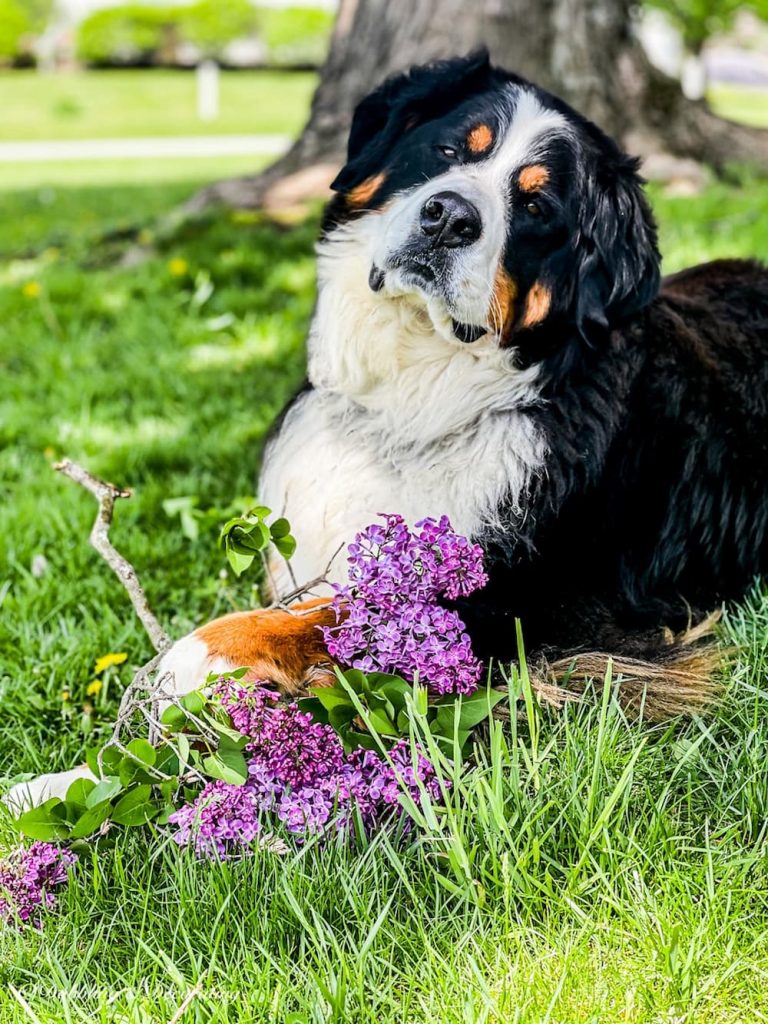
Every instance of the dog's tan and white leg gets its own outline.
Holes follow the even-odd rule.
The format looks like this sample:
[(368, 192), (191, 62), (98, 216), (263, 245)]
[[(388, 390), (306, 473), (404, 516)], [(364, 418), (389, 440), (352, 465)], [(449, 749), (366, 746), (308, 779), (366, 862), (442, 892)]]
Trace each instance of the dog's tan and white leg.
[(162, 691), (175, 695), (182, 695), (202, 686), (210, 673), (221, 674), (243, 667), (248, 668), (247, 679), (265, 681), (290, 696), (303, 694), (310, 685), (322, 685), (323, 680), (330, 680), (333, 670), (320, 628), (335, 624), (336, 618), (327, 598), (318, 598), (291, 606), (289, 610), (271, 609), (232, 613), (206, 624), (175, 643), (164, 656), (158, 668), (157, 680)]

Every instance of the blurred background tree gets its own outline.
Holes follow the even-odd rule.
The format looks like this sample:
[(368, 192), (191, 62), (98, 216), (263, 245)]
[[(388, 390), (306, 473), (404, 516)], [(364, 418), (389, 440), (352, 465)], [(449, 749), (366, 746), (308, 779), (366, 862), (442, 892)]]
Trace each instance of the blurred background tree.
[[(289, 175), (303, 174), (296, 182), (296, 194), (322, 187), (342, 161), (353, 107), (381, 78), (416, 63), (460, 53), (487, 43), (493, 59), (559, 94), (640, 155), (662, 152), (706, 162), (719, 169), (732, 160), (768, 168), (768, 132), (729, 122), (715, 115), (704, 101), (685, 97), (679, 82), (652, 65), (635, 32), (637, 12), (635, 0), (539, 0), (534, 13), (526, 0), (410, 0), (406, 17), (402, 5), (388, 0), (340, 0), (334, 31), (306, 127), (289, 152), (265, 172), (255, 176), (221, 182), (198, 193), (190, 206), (195, 209), (217, 201), (242, 206), (258, 205), (277, 182)], [(732, 0), (712, 0), (727, 5)]]

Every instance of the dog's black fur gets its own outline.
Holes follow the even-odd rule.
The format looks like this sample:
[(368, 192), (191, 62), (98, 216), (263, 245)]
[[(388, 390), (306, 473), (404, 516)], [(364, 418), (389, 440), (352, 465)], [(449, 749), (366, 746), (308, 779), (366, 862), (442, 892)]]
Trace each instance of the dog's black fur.
[[(532, 412), (547, 440), (546, 466), (525, 496), (523, 517), (508, 510), (509, 532), (484, 538), (491, 568), (490, 586), (461, 607), (478, 652), (502, 657), (514, 653), (514, 617), (521, 616), (528, 645), (535, 648), (601, 648), (649, 651), (663, 626), (675, 630), (725, 600), (743, 595), (754, 578), (768, 569), (768, 272), (756, 262), (723, 260), (690, 269), (660, 282), (656, 229), (634, 161), (595, 126), (552, 95), (535, 90), (542, 104), (565, 114), (577, 134), (579, 161), (574, 174), (573, 150), (555, 142), (546, 156), (554, 187), (542, 200), (544, 216), (511, 218), (504, 266), (522, 296), (537, 281), (546, 281), (553, 299), (547, 317), (531, 328), (521, 327), (519, 312), (504, 343), (515, 349), (519, 365), (540, 364), (544, 388)], [(484, 53), (469, 58), (428, 66), (390, 80), (359, 105), (350, 136), (348, 161), (333, 185), (339, 191), (326, 212), (325, 232), (444, 171), (449, 160), (436, 144), (451, 137), (462, 161), (484, 158), (461, 149), (471, 122), (496, 123), (500, 96), (508, 83), (530, 84), (490, 65)], [(386, 169), (386, 176), (370, 200), (353, 208), (346, 200), (350, 190)]]

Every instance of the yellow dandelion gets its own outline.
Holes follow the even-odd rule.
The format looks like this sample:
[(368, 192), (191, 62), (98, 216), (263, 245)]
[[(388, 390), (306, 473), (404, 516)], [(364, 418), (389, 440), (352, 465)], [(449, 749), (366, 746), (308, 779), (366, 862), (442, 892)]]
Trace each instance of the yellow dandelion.
[(70, 691), (65, 689), (61, 693), (61, 700), (64, 702), (68, 702), (71, 698)]
[(189, 265), (185, 259), (178, 257), (173, 257), (168, 263), (168, 269), (173, 276), (178, 277), (186, 275), (189, 269)]
[(119, 665), (125, 662), (127, 658), (127, 653), (119, 652), (121, 653), (109, 653), (102, 656), (96, 660), (94, 671), (97, 675), (103, 672), (110, 667)]
[(25, 283), (22, 288), (22, 294), (27, 298), (31, 299), (38, 298), (41, 293), (41, 285), (36, 281), (32, 280)]
[(86, 689), (86, 694), (89, 696), (97, 696), (100, 692), (103, 686), (102, 681), (98, 679), (93, 679), (88, 685)]
[(47, 446), (43, 452), (44, 457), (49, 460), (54, 458), (56, 454), (55, 449), (51, 446)]

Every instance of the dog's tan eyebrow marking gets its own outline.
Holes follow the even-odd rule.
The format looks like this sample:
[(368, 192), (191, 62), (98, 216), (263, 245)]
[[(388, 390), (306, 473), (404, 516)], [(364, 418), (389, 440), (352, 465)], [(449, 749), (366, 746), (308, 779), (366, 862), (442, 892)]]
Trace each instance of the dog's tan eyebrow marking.
[(381, 187), (386, 179), (386, 172), (383, 171), (366, 179), (358, 185), (352, 188), (346, 197), (347, 204), (354, 206), (360, 206), (369, 202)]
[(525, 310), (521, 326), (525, 328), (530, 328), (544, 320), (550, 309), (552, 296), (550, 290), (538, 280), (532, 286), (528, 293)]
[(494, 139), (493, 132), (489, 125), (482, 123), (475, 126), (468, 132), (466, 142), (470, 151), (474, 153), (482, 153), (488, 150), (492, 144)]
[(538, 164), (533, 164), (522, 169), (518, 177), (518, 184), (521, 190), (527, 192), (531, 192), (541, 188), (548, 182), (550, 177), (549, 171), (544, 165)]

